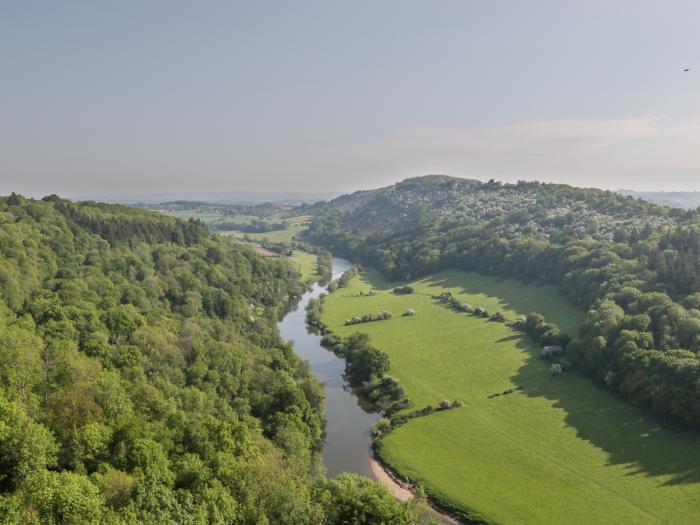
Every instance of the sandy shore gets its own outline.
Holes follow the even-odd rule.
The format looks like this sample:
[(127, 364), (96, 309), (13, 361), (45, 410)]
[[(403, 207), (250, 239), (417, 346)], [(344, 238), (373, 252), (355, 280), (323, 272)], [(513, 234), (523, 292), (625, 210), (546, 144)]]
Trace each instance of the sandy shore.
[(398, 500), (402, 501), (406, 501), (414, 497), (413, 493), (409, 489), (404, 487), (393, 479), (376, 459), (372, 458), (370, 461), (372, 474), (376, 479), (378, 481), (385, 485)]
[[(385, 485), (396, 498), (400, 501), (407, 501), (415, 496), (410, 489), (395, 480), (383, 467), (380, 462), (373, 458), (370, 461), (372, 473), (376, 480)], [(459, 525), (459, 521), (452, 517), (442, 513), (433, 508), (432, 511), (437, 519), (448, 525)]]

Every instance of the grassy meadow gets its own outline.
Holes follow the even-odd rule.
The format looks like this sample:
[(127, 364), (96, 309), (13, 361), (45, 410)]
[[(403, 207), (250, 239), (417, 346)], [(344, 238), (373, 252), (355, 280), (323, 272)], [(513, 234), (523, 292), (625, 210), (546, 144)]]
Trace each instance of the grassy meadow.
[(299, 270), (304, 281), (317, 281), (321, 277), (318, 273), (318, 259), (317, 255), (299, 250), (294, 250), (292, 255), (288, 258), (299, 267)]
[[(416, 290), (415, 294), (396, 296), (390, 292), (395, 283), (386, 283), (378, 273), (370, 270), (352, 280), (349, 286), (326, 297), (323, 321), (340, 336), (360, 331), (370, 334), (373, 344), (391, 356), (391, 374), (400, 380), (417, 409), (444, 399), (464, 401), (464, 407), (417, 418), (387, 434), (380, 446), (381, 456), (399, 472), (420, 483), (438, 499), (488, 521), (508, 524), (575, 523), (665, 523), (694, 524), (700, 522), (700, 434), (666, 427), (574, 372), (551, 377), (548, 362), (539, 358), (539, 349), (531, 340), (503, 324), (453, 311), (430, 297), (448, 290), (470, 305), (503, 312), (507, 319), (536, 310), (571, 333), (584, 316), (552, 287), (526, 285), (519, 282), (448, 270), (410, 283)], [(345, 318), (385, 309), (395, 314), (391, 320), (344, 327)], [(490, 395), (518, 387), (513, 393), (488, 399)], [(416, 310), (414, 317), (400, 317), (408, 307)], [(378, 295), (359, 295), (374, 288)]]

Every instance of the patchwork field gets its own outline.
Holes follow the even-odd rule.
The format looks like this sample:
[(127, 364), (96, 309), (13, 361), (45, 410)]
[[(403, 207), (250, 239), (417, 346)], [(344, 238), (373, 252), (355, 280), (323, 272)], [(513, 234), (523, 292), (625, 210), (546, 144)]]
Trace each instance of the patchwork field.
[[(410, 283), (417, 293), (395, 297), (390, 291), (396, 284), (385, 282), (377, 272), (369, 271), (352, 280), (349, 286), (326, 297), (323, 321), (340, 336), (360, 331), (370, 334), (373, 344), (391, 356), (391, 374), (401, 380), (416, 408), (444, 399), (464, 401), (464, 407), (417, 418), (387, 435), (379, 448), (384, 459), (403, 474), (422, 484), (433, 496), (484, 520), (507, 524), (576, 523), (665, 523), (694, 524), (700, 522), (700, 434), (666, 427), (575, 373), (550, 376), (548, 363), (538, 357), (539, 349), (526, 337), (499, 323), (452, 311), (430, 297), (447, 290), (473, 306), (501, 312), (509, 319), (536, 310), (571, 333), (584, 316), (552, 287), (530, 285), (463, 272), (444, 272)], [(344, 327), (344, 319), (384, 309), (395, 314), (391, 320)], [(518, 387), (513, 393), (489, 399), (490, 395)], [(400, 317), (407, 308), (415, 309), (415, 317)], [(359, 295), (375, 289), (378, 295)]]
[[(284, 219), (287, 223), (287, 227), (283, 230), (274, 231), (262, 233), (246, 233), (236, 230), (224, 233), (236, 239), (242, 239), (246, 238), (255, 241), (261, 241), (266, 240), (275, 243), (280, 243), (282, 242), (291, 243), (293, 239), (307, 228), (306, 224), (309, 218), (309, 215), (300, 215), (300, 216)], [(268, 221), (272, 223), (284, 222), (283, 219), (275, 219)]]

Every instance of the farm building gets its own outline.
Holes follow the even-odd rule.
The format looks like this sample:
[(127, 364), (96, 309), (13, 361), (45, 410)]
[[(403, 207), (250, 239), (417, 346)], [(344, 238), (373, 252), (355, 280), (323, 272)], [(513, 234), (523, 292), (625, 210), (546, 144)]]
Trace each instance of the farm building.
[(563, 354), (564, 350), (562, 346), (556, 345), (552, 346), (545, 346), (542, 348), (541, 355), (543, 357), (548, 357), (555, 356)]

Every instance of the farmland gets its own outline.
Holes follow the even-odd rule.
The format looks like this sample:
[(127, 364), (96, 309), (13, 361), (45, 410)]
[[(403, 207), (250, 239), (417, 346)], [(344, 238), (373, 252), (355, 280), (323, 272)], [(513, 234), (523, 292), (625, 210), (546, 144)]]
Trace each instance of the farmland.
[[(549, 363), (538, 357), (538, 348), (527, 338), (504, 324), (453, 311), (430, 297), (448, 290), (465, 303), (503, 313), (507, 320), (530, 311), (538, 311), (570, 333), (579, 324), (583, 313), (570, 305), (553, 287), (524, 285), (519, 282), (454, 271), (442, 272), (412, 283), (416, 293), (398, 296), (391, 293), (394, 284), (385, 281), (375, 272), (370, 270), (326, 298), (323, 321), (340, 336), (359, 331), (369, 333), (373, 344), (391, 356), (390, 374), (401, 381), (416, 409), (446, 399), (464, 401), (464, 407), (414, 419), (385, 436), (379, 446), (382, 457), (402, 474), (423, 485), (436, 499), (460, 509), (466, 514), (501, 523), (696, 523), (700, 510), (700, 443), (697, 433), (668, 428), (574, 372), (555, 377), (549, 374)], [(389, 321), (350, 327), (342, 326), (345, 318), (381, 310), (391, 311), (395, 316)], [(416, 316), (400, 317), (402, 311), (414, 308)], [(488, 398), (493, 394), (513, 389), (511, 394)], [(372, 288), (377, 295), (365, 295)]]
[(275, 224), (285, 222), (287, 226), (283, 229), (261, 233), (245, 233), (241, 231), (233, 230), (224, 233), (237, 240), (247, 240), (259, 242), (264, 241), (272, 243), (290, 243), (301, 233), (307, 228), (306, 224), (308, 220), (308, 216), (303, 215), (301, 216), (293, 217), (286, 219), (274, 219), (267, 221), (271, 224)]

